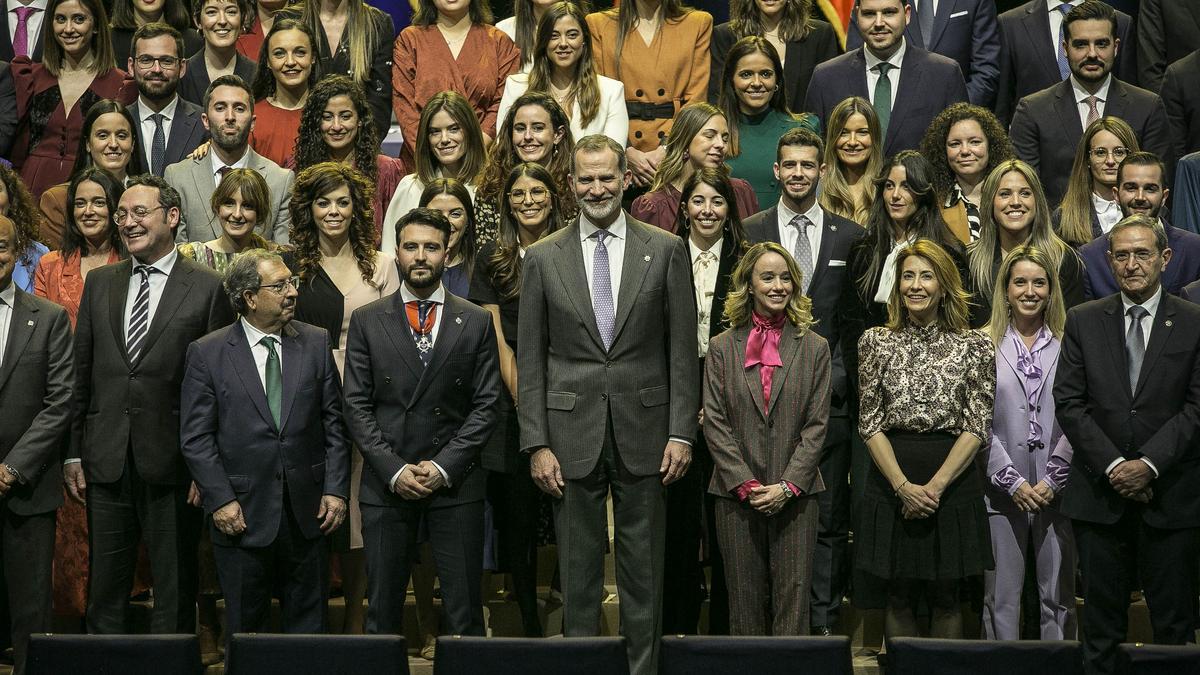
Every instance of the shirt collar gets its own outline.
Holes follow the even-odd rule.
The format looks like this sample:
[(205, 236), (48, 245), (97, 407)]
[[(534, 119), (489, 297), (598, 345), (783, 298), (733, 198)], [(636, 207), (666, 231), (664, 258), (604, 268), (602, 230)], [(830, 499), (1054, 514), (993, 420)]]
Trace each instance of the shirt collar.
[(1114, 207), (1120, 208), (1116, 200), (1110, 200), (1102, 198), (1093, 191), (1091, 194), (1092, 203), (1097, 213), (1103, 213)]
[(1091, 94), (1082, 87), (1073, 74), (1069, 78), (1075, 99), (1077, 104), (1084, 103), (1086, 98), (1093, 95), (1101, 102), (1107, 102), (1108, 93), (1112, 80), (1111, 71), (1105, 78), (1103, 83), (1095, 94)]
[(1081, 4), (1082, 0), (1046, 0), (1046, 3), (1048, 11), (1057, 11), (1057, 8), (1065, 2), (1069, 3), (1073, 7)]
[[(1162, 297), (1163, 290), (1160, 279), (1160, 284), (1154, 295), (1140, 305), (1148, 312), (1149, 317), (1155, 316)], [(1121, 292), (1121, 297), (1123, 308), (1123, 313), (1127, 313), (1129, 309), (1137, 304), (1130, 299), (1124, 292)]]
[(8, 0), (7, 5), (7, 10), (11, 12), (20, 7), (26, 6), (32, 8), (38, 9), (44, 12), (47, 10), (48, 4), (48, 0), (35, 0), (27, 5), (25, 5), (15, 0)]
[(281, 344), (280, 333), (266, 333), (258, 329), (249, 322), (242, 316), (240, 321), (245, 332), (248, 343), (252, 346), (256, 345), (261, 342), (264, 337), (271, 337)]
[(210, 150), (209, 154), (211, 158), (212, 173), (215, 175), (223, 166), (228, 166), (232, 169), (241, 168), (246, 168), (248, 164), (248, 160), (251, 150), (248, 145), (242, 156), (232, 164), (227, 165), (222, 162), (217, 155), (217, 153)]
[[(691, 262), (694, 264), (697, 260), (702, 251), (689, 237), (688, 240), (688, 245)], [(707, 250), (710, 252), (719, 260), (721, 256), (723, 245), (723, 238), (717, 240), (715, 244)]]
[(13, 308), (15, 304), (15, 290), (16, 284), (11, 280), (4, 290), (0, 291), (0, 299), (6, 307)]
[[(415, 294), (411, 292), (406, 283), (402, 283), (400, 287), (400, 292), (401, 298), (404, 303), (422, 301)], [(445, 304), (446, 296), (445, 288), (440, 282), (438, 288), (426, 300), (431, 301), (437, 304), (441, 305)]]
[(818, 201), (814, 201), (814, 204), (805, 213), (801, 214), (792, 211), (781, 198), (777, 203), (777, 207), (779, 216), (779, 222), (785, 225), (791, 223), (794, 218), (801, 215), (807, 217), (814, 226), (819, 226), (823, 215), (823, 211)]
[[(178, 249), (173, 247), (169, 253), (161, 258), (147, 265), (155, 269), (168, 277), (171, 273), (178, 259)], [(133, 271), (139, 267), (144, 264), (133, 258)], [(136, 270), (132, 273), (136, 275)]]
[[(627, 225), (623, 208), (618, 214), (616, 219), (607, 229), (610, 235), (618, 239), (624, 239), (626, 235)], [(581, 212), (579, 218), (580, 241), (585, 240), (592, 236), (599, 228), (594, 224)]]
[[(161, 115), (169, 122), (173, 120), (175, 115), (179, 100), (179, 96), (175, 95), (170, 102), (162, 110), (157, 113)], [(139, 97), (139, 108), (142, 112), (142, 122), (151, 122), (151, 118), (155, 113), (149, 106), (145, 104), (144, 100)]]
[[(905, 39), (902, 36), (899, 48), (889, 57), (885, 60), (897, 70), (901, 68), (905, 52), (907, 47)], [(871, 70), (884, 61), (876, 56), (864, 45), (863, 50), (865, 57), (867, 69)]]

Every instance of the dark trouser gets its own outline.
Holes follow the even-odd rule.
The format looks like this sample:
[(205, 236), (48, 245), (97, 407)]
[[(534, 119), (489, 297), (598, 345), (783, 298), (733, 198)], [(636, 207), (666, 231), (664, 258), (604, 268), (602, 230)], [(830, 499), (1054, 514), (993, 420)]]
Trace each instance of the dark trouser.
[(1197, 584), (1195, 562), (1200, 551), (1200, 528), (1162, 529), (1149, 526), (1142, 519), (1143, 508), (1129, 507), (1118, 523), (1107, 525), (1077, 520), (1072, 520), (1080, 570), (1082, 574), (1084, 603), (1081, 622), (1085, 663), (1088, 673), (1111, 673), (1116, 672), (1118, 645), (1127, 638), (1129, 597), (1140, 579), (1149, 611), (1155, 642), (1159, 644), (1182, 644), (1193, 641), (1197, 612)]
[(537, 532), (541, 492), (531, 477), (528, 456), (522, 454), (515, 473), (489, 472), (489, 498), (498, 512), (500, 527), (499, 539), (502, 565), (511, 574), (516, 599), (521, 612), (523, 632), (526, 637), (540, 637), (544, 635), (537, 607)]
[(213, 545), (213, 551), (226, 609), (225, 637), (227, 642), (234, 633), (251, 632), (270, 632), (270, 615), (272, 592), (276, 587), (280, 590), (281, 626), (283, 633), (324, 633), (327, 629), (327, 613), (324, 593), (327, 564), (326, 544), (323, 538), (306, 539), (300, 529), (285, 490), (281, 520), (276, 538), (269, 546), (253, 548)]
[(655, 675), (658, 671), (658, 650), (661, 631), (666, 509), (665, 491), (659, 475), (635, 476), (624, 467), (616, 448), (610, 419), (601, 458), (591, 473), (582, 479), (566, 480), (562, 498), (555, 505), (555, 522), (564, 601), (564, 634), (568, 637), (598, 636), (601, 629), (601, 605), (606, 593), (604, 585), (604, 562), (607, 538), (607, 518), (606, 499), (611, 489), (615, 530), (615, 557), (617, 584), (620, 596), (620, 634), (627, 639), (631, 675)]
[(664, 569), (671, 569), (671, 575), (664, 575), (662, 621), (663, 635), (697, 634), (703, 598), (703, 572), (700, 561), (700, 553), (704, 513), (705, 463), (712, 466), (706, 447), (694, 447), (692, 465), (684, 476), (666, 488), (666, 520)]
[(15, 674), (24, 673), (26, 653), (30, 633), (51, 631), (52, 627), (52, 566), (55, 538), (55, 512), (25, 516), (15, 514), (5, 507), (0, 522), (0, 547), (3, 553), (2, 573), (7, 597), (7, 613), (11, 623), (11, 636), (14, 653)]
[(413, 562), (418, 552), (417, 538), (421, 517), (425, 519), (442, 596), (443, 610), (442, 633), (481, 636), (485, 634), (482, 607), (483, 519), (484, 502), (480, 500), (441, 508), (428, 508), (424, 505), (380, 506), (362, 503), (363, 535), (368, 581), (367, 634), (403, 634), (405, 601)]
[(812, 626), (836, 626), (849, 575), (848, 543), (850, 526), (850, 486), (848, 480), (851, 461), (850, 420), (844, 416), (830, 416), (819, 468), (826, 488), (816, 495), (819, 507), (819, 524), (815, 549), (813, 557), (810, 620)]
[(150, 627), (152, 633), (195, 633), (195, 600), (198, 582), (197, 551), (202, 512), (186, 503), (188, 485), (152, 485), (141, 479), (131, 456), (127, 458), (123, 476), (115, 483), (89, 483), (87, 491), (88, 522), (90, 541), (90, 573), (86, 624), (89, 634), (120, 634), (130, 632), (128, 621), (129, 603), (140, 541), (145, 541), (153, 577), (154, 603)]

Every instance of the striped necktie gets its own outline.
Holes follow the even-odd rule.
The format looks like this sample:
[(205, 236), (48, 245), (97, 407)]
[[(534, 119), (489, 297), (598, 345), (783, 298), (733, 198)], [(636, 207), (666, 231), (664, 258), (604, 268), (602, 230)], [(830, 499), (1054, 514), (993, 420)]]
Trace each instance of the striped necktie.
[(135, 272), (141, 277), (139, 288), (134, 305), (130, 314), (127, 335), (127, 353), (129, 357), (130, 363), (136, 363), (141, 354), (150, 321), (150, 291), (149, 276), (159, 270), (147, 265), (140, 265), (135, 268)]

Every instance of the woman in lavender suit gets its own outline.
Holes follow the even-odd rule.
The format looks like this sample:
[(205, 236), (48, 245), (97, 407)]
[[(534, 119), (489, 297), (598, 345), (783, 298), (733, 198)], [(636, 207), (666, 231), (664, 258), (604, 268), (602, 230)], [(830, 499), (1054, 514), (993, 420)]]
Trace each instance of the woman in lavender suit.
[(1056, 509), (1056, 496), (1065, 486), (1073, 450), (1055, 419), (1055, 407), (1052, 391), (1066, 315), (1055, 261), (1041, 249), (1025, 245), (1014, 248), (1003, 258), (994, 285), (991, 320), (988, 329), (997, 349), (995, 408), (990, 448), (979, 456), (988, 478), (985, 490), (995, 567), (986, 573), (982, 631), (987, 639), (1016, 640), (1019, 636), (1019, 620), (1027, 550), (1032, 545), (1038, 589), (1041, 640), (1075, 639), (1074, 586), (1075, 555), (1070, 520)]

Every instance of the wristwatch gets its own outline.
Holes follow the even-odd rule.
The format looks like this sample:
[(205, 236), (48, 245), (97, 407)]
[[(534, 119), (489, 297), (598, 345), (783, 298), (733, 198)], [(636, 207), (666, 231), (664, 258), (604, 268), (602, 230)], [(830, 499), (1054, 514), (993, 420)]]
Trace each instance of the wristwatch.
[(789, 500), (795, 496), (795, 494), (785, 480), (781, 480), (779, 485), (784, 491), (787, 499)]

